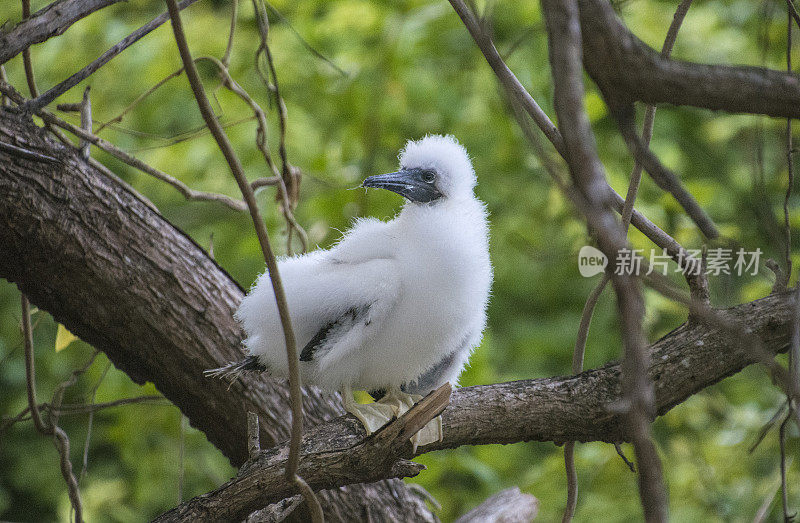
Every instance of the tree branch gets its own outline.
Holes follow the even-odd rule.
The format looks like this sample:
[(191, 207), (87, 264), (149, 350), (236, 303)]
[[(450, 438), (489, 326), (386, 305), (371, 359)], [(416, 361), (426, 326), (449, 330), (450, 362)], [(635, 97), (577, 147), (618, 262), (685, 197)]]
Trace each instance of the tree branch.
[[(400, 457), (403, 452), (410, 455), (411, 445), (409, 438), (443, 410), (447, 404), (451, 391), (449, 383), (425, 397), (396, 421), (384, 427), (367, 439), (363, 427), (353, 416), (349, 415), (316, 427), (304, 435), (300, 449), (302, 456), (298, 471), (311, 488), (315, 490), (388, 478), (414, 477), (424, 470), (424, 466)], [(161, 523), (191, 521), (234, 521), (242, 519), (255, 510), (293, 495), (296, 490), (285, 476), (290, 444), (287, 442), (263, 452), (256, 460), (247, 463), (236, 477), (212, 492), (195, 498), (162, 515), (154, 520)], [(330, 433), (331, 426), (340, 430)]]
[[(35, 97), (38, 96), (38, 89), (36, 84), (35, 75), (30, 53), (30, 49), (29, 47), (22, 50), (23, 58), (23, 62), (26, 79), (31, 97)], [(30, 0), (22, 0), (22, 12), (23, 20), (29, 19), (31, 14), (30, 11)]]
[[(563, 136), (538, 105), (501, 58), (485, 29), (467, 6), (463, 0), (449, 0), (453, 8), (465, 25), (491, 67), (509, 99), (513, 102), (519, 104), (532, 119), (553, 145), (562, 158), (566, 159)], [(700, 262), (685, 250), (677, 241), (637, 210), (631, 209), (630, 223), (638, 229), (656, 245), (666, 250), (681, 268), (688, 267)], [(554, 171), (555, 165), (544, 159), (546, 170), (560, 188), (565, 191), (565, 195), (578, 207), (581, 207), (573, 188), (567, 187), (560, 176)], [(616, 212), (624, 215), (625, 200), (609, 186), (604, 189), (610, 193), (611, 203)], [(514, 115), (526, 136), (529, 132), (526, 120), (515, 111)], [(536, 150), (540, 149), (536, 144), (535, 136), (531, 135), (529, 139)], [(546, 154), (541, 150), (537, 153), (541, 157)]]
[[(49, 423), (45, 424), (41, 417), (36, 397), (35, 365), (33, 353), (33, 344), (29, 302), (24, 293), (21, 297), (21, 308), (25, 355), (26, 382), (29, 408), (35, 427), (41, 434), (51, 436), (59, 454), (61, 471), (67, 485), (68, 495), (74, 514), (74, 522), (79, 523), (83, 521), (82, 515), (83, 511), (81, 498), (77, 480), (74, 474), (70, 458), (70, 442), (65, 432), (57, 425), (57, 417), (52, 415)], [(59, 387), (54, 395), (54, 399), (64, 390)]]
[[(136, 157), (120, 149), (110, 142), (83, 128), (79, 127), (57, 117), (46, 109), (42, 108), (34, 113), (52, 126), (61, 128), (80, 138), (81, 143), (92, 144), (124, 163), (174, 187), (188, 200), (218, 202), (236, 211), (247, 211), (247, 206), (243, 201), (235, 199), (223, 194), (201, 191), (193, 189), (180, 180), (150, 165)], [(16, 104), (27, 108), (25, 99), (10, 85), (0, 81), (0, 91)], [(106, 169), (90, 156), (87, 160), (98, 169)], [(18, 155), (30, 154), (30, 152), (16, 148)], [(11, 150), (15, 147), (0, 142), (0, 146)], [(58, 131), (51, 127), (52, 132)]]
[[(123, 51), (167, 21), (169, 17), (168, 13), (163, 13), (128, 35), (115, 45), (106, 51), (102, 55), (82, 69), (34, 99), (28, 102), (28, 107), (31, 112), (35, 112), (45, 106), (70, 89), (91, 75)], [(177, 6), (181, 11), (198, 0), (184, 0)]]
[(554, 86), (554, 103), (565, 144), (566, 158), (574, 185), (586, 200), (581, 210), (585, 215), (589, 229), (596, 236), (599, 247), (608, 258), (611, 281), (616, 292), (624, 355), (623, 363), (623, 402), (626, 421), (639, 465), (639, 490), (646, 521), (666, 521), (667, 502), (660, 461), (651, 437), (650, 424), (654, 411), (654, 398), (653, 385), (647, 373), (650, 362), (642, 329), (644, 302), (638, 281), (630, 274), (620, 274), (615, 270), (618, 256), (627, 246), (627, 233), (616, 221), (610, 207), (611, 198), (603, 166), (597, 153), (594, 135), (583, 107), (584, 92), (581, 56), (582, 38), (577, 1), (542, 0), (541, 4), (547, 27), (549, 54)]
[(291, 444), (285, 471), (286, 478), (302, 493), (308, 504), (314, 523), (321, 523), (324, 519), (319, 502), (302, 477), (298, 476), (299, 452), (303, 427), (303, 405), (297, 347), (286, 298), (276, 259), (270, 243), (267, 229), (256, 201), (254, 192), (248, 182), (242, 165), (208, 99), (187, 42), (179, 8), (176, 0), (165, 0), (171, 20), (176, 43), (188, 79), (199, 109), (205, 122), (227, 162), (230, 170), (238, 185), (248, 208), (265, 261), (279, 315), (284, 338), (288, 364), (290, 393), (292, 415)]
[(6, 33), (0, 33), (0, 64), (3, 64), (33, 44), (44, 42), (49, 38), (63, 34), (74, 23), (98, 10), (123, 0), (57, 0), (35, 13), (31, 17), (20, 22), (12, 29)]
[(645, 44), (628, 30), (614, 12), (611, 4), (604, 0), (579, 0), (580, 21), (582, 30), (584, 67), (597, 84), (613, 112), (615, 105), (639, 101), (652, 105), (664, 103), (675, 105), (685, 105), (734, 113), (761, 114), (778, 117), (800, 118), (800, 76), (793, 74), (759, 67), (706, 65), (668, 59)]

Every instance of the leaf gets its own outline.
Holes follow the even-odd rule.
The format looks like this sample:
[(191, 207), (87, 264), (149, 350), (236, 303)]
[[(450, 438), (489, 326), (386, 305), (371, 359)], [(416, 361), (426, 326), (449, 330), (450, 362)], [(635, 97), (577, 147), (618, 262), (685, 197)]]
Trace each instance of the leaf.
[(73, 334), (62, 325), (60, 323), (58, 327), (55, 344), (55, 351), (58, 352), (66, 348), (74, 341), (78, 340), (78, 337)]

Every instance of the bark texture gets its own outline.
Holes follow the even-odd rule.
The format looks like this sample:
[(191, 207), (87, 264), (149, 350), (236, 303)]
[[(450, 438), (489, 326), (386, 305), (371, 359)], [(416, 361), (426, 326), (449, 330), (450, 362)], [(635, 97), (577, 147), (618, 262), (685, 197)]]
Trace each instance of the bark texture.
[[(300, 449), (302, 456), (298, 474), (315, 490), (386, 478), (412, 477), (424, 470), (424, 466), (399, 457), (404, 450), (409, 456), (411, 447), (409, 438), (443, 410), (450, 396), (451, 387), (447, 384), (430, 394), (397, 420), (367, 438), (360, 422), (350, 415), (316, 427), (304, 435)], [(286, 462), (289, 455), (289, 443), (285, 442), (262, 453), (246, 464), (237, 476), (213, 491), (190, 500), (155, 519), (159, 523), (168, 523), (186, 521), (235, 521), (270, 503), (275, 503), (291, 495), (292, 489), (285, 476)]]

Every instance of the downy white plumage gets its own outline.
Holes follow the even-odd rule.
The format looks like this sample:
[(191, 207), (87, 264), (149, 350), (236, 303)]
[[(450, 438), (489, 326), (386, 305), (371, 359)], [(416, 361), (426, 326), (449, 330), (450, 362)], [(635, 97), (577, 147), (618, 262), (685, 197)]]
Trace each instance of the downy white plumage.
[[(388, 189), (408, 198), (400, 213), (387, 223), (374, 219), (359, 219), (334, 247), (280, 260), (279, 267), (300, 352), (302, 383), (341, 391), (348, 411), (357, 415), (370, 432), (414, 403), (402, 392), (414, 394), (415, 399), (448, 382), (455, 384), (474, 347), (479, 343), (484, 326), (492, 276), (488, 250), (488, 226), (484, 204), (473, 195), (476, 178), (466, 151), (452, 136), (434, 136), (408, 142), (400, 155), (400, 171), (367, 178), (362, 186)], [(247, 369), (260, 369), (275, 377), (289, 375), (283, 333), (268, 273), (260, 277), (235, 314), (246, 331), (247, 360), (218, 369), (216, 374), (228, 374)], [(388, 392), (382, 402), (394, 405), (390, 411), (376, 403), (366, 407), (353, 402), (351, 389)]]

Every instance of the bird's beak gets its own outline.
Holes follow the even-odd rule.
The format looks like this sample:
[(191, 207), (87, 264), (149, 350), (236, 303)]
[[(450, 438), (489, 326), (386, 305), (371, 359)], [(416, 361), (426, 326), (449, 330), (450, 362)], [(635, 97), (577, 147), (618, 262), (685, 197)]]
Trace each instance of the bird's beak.
[(443, 196), (433, 182), (427, 182), (423, 180), (423, 169), (404, 169), (396, 172), (368, 177), (362, 183), (362, 187), (382, 188), (397, 193), (413, 202), (422, 203), (427, 203), (435, 200)]

